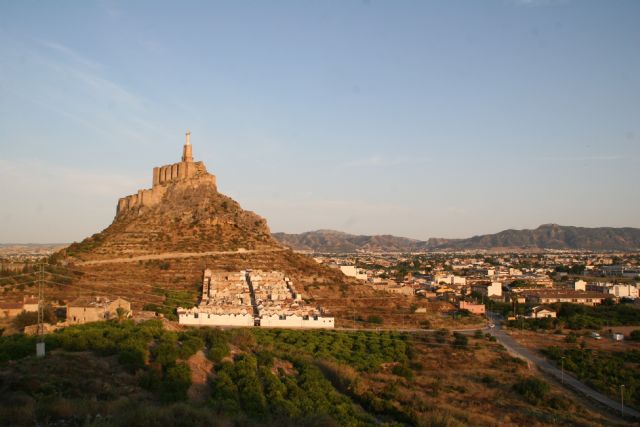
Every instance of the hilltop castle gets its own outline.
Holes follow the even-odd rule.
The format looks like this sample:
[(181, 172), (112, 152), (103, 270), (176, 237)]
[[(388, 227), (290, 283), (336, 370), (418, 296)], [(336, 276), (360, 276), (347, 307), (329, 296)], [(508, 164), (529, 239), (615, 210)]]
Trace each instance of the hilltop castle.
[(116, 217), (132, 209), (147, 206), (153, 206), (161, 201), (168, 185), (178, 183), (189, 183), (195, 180), (199, 182), (206, 180), (216, 186), (216, 179), (215, 175), (208, 173), (203, 161), (193, 162), (192, 147), (190, 143), (190, 131), (187, 131), (185, 143), (183, 147), (182, 161), (177, 163), (153, 168), (152, 188), (139, 190), (136, 194), (130, 195), (119, 199), (117, 208)]

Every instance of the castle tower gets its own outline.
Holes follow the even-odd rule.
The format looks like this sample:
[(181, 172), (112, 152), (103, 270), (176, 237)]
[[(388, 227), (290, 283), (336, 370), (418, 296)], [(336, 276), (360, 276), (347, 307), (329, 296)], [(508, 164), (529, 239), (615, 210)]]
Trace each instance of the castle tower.
[(188, 129), (185, 135), (186, 135), (186, 140), (185, 144), (183, 148), (182, 162), (193, 162), (192, 151), (192, 147), (190, 143), (190, 132)]

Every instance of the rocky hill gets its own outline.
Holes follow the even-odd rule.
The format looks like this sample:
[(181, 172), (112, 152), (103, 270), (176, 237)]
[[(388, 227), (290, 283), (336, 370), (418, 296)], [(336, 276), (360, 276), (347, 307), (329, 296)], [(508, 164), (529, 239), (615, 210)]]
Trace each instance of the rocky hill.
[(436, 250), (499, 249), (564, 249), (587, 250), (640, 250), (640, 228), (590, 228), (545, 224), (533, 230), (507, 230), (494, 234), (480, 235), (465, 239), (454, 239), (432, 238), (424, 241), (387, 235), (372, 236), (360, 235), (353, 235), (336, 231), (322, 230), (297, 234), (275, 233), (272, 235), (282, 243), (296, 250), (332, 253), (346, 253), (359, 251), (382, 252), (410, 252)]
[(494, 234), (476, 236), (454, 242), (450, 242), (437, 247), (444, 247), (454, 249), (510, 248), (566, 249), (587, 250), (640, 250), (640, 229), (634, 228), (616, 228), (606, 227), (592, 228), (565, 226), (554, 224), (546, 224), (532, 230), (507, 230)]
[[(337, 270), (319, 265), (312, 258), (298, 254), (283, 246), (272, 237), (265, 219), (252, 212), (243, 210), (237, 202), (218, 192), (215, 176), (207, 172), (202, 162), (192, 162), (190, 145), (185, 144), (182, 162), (157, 168), (153, 171), (153, 187), (120, 199), (113, 223), (101, 232), (97, 233), (54, 254), (51, 259), (58, 265), (58, 275), (50, 278), (52, 287), (46, 291), (50, 297), (66, 299), (83, 294), (101, 294), (128, 298), (138, 310), (148, 304), (167, 305), (171, 299), (181, 298), (196, 302), (204, 268), (227, 271), (237, 271), (245, 269), (281, 270), (311, 297), (337, 293), (337, 287), (347, 284), (349, 280)], [(365, 293), (371, 292), (354, 283), (354, 295), (361, 287)]]
[(347, 253), (359, 251), (382, 252), (400, 252), (423, 251), (431, 249), (434, 244), (439, 244), (450, 241), (447, 239), (435, 239), (438, 241), (425, 241), (389, 235), (376, 235), (372, 236), (362, 235), (354, 235), (338, 231), (328, 230), (319, 230), (299, 234), (273, 233), (274, 237), (283, 244), (296, 250), (332, 253)]

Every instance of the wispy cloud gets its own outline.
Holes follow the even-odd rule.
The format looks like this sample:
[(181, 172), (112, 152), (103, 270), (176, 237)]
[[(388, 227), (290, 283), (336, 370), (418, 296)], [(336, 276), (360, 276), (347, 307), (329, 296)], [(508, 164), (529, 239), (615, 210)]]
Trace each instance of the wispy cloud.
[(151, 111), (152, 103), (127, 88), (122, 84), (108, 77), (103, 66), (68, 46), (52, 40), (35, 39), (35, 43), (28, 46), (20, 45), (14, 46), (14, 51), (20, 53), (19, 62), (12, 58), (11, 51), (0, 59), (0, 66), (4, 67), (6, 73), (12, 73), (15, 79), (21, 78), (17, 62), (26, 63), (30, 73), (28, 77), (33, 84), (29, 91), (19, 91), (12, 89), (13, 85), (5, 85), (2, 89), (6, 96), (19, 98), (71, 120), (78, 124), (96, 131), (101, 135), (110, 139), (117, 137), (138, 142), (148, 141), (162, 133), (157, 124), (148, 118), (154, 115)]
[(95, 69), (100, 69), (103, 67), (98, 62), (88, 59), (80, 55), (75, 51), (68, 47), (59, 43), (53, 41), (40, 39), (35, 39), (40, 45), (53, 51), (55, 51), (64, 55), (71, 60), (76, 63), (83, 66)]

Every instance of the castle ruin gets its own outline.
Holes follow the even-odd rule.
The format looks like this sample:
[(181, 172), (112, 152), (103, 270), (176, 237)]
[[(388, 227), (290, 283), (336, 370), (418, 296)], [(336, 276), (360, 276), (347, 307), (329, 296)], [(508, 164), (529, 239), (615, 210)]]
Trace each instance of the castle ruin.
[(116, 217), (132, 209), (147, 206), (152, 206), (160, 202), (166, 191), (167, 186), (177, 183), (187, 183), (206, 180), (216, 186), (216, 179), (215, 175), (208, 173), (203, 161), (193, 162), (192, 147), (190, 143), (190, 131), (187, 131), (185, 143), (183, 147), (182, 161), (177, 163), (153, 168), (152, 188), (139, 190), (136, 194), (130, 195), (119, 199), (117, 208)]

